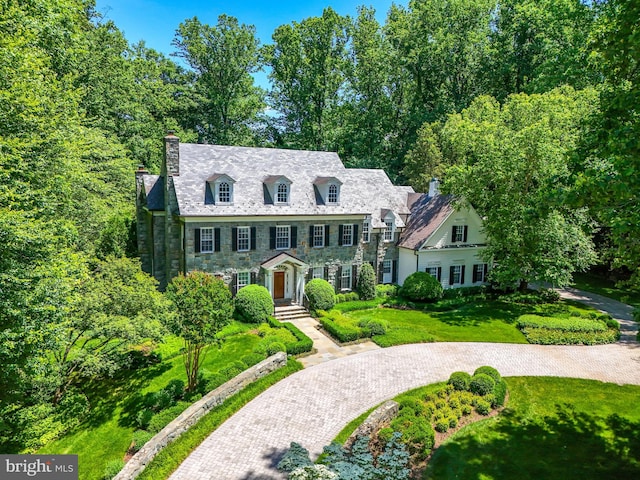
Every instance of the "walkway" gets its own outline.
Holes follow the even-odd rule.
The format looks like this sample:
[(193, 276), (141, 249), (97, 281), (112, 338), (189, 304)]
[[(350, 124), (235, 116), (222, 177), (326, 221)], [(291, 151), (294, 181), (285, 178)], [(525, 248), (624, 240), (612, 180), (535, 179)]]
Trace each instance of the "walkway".
[[(406, 390), (434, 382), (446, 380), (453, 371), (462, 370), (471, 372), (480, 365), (493, 365), (505, 376), (528, 375), (586, 378), (621, 384), (627, 383), (640, 385), (640, 344), (626, 341), (615, 344), (590, 347), (470, 343), (443, 343), (408, 345), (368, 351), (315, 365), (284, 379), (253, 400), (209, 436), (185, 461), (173, 475), (171, 479), (272, 480), (286, 478), (274, 468), (292, 440), (299, 442), (316, 457), (348, 422), (370, 408)], [(598, 303), (626, 323), (629, 313), (623, 309), (617, 314), (617, 302), (591, 297), (591, 301)], [(579, 296), (583, 292), (570, 292)]]

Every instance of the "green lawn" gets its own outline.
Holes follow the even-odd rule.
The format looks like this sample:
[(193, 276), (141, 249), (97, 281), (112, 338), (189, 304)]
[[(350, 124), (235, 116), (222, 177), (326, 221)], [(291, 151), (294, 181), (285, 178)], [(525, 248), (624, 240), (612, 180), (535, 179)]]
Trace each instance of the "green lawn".
[(445, 480), (457, 478), (486, 480), (516, 478), (524, 480), (560, 480), (633, 479), (640, 477), (640, 386), (622, 386), (580, 379), (528, 377), (506, 378), (510, 394), (507, 408), (500, 416), (467, 426), (455, 434), (436, 451), (423, 478)]
[(586, 273), (574, 275), (574, 286), (579, 289), (595, 293), (638, 307), (640, 307), (640, 291), (633, 291), (626, 288), (620, 288), (616, 286), (614, 282), (592, 274)]
[[(85, 384), (83, 389), (89, 400), (91, 407), (90, 417), (73, 432), (39, 450), (38, 454), (79, 454), (79, 476), (81, 480), (101, 479), (106, 464), (113, 459), (122, 459), (131, 442), (132, 434), (136, 428), (135, 417), (142, 407), (143, 398), (146, 393), (161, 390), (172, 379), (185, 379), (185, 373), (181, 355), (177, 354), (182, 343), (174, 338), (162, 346), (163, 358), (169, 358), (154, 366), (124, 373), (117, 378), (106, 381)], [(221, 349), (211, 348), (202, 367), (205, 374), (214, 373), (251, 352), (261, 339), (255, 334), (232, 335), (224, 342)]]

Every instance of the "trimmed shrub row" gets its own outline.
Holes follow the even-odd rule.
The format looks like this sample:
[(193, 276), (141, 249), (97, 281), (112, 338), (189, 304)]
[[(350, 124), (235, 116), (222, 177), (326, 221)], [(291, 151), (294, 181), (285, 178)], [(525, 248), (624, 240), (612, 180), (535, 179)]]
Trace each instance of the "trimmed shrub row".
[(358, 301), (359, 297), (358, 293), (354, 292), (347, 292), (349, 293), (344, 293), (336, 294), (334, 298), (334, 305), (337, 304), (348, 302)]
[(322, 310), (317, 311), (319, 316), (318, 320), (326, 331), (335, 338), (341, 342), (351, 342), (367, 336), (362, 328), (353, 325), (338, 311), (327, 312)]
[(287, 354), (291, 355), (295, 355), (311, 351), (313, 347), (313, 341), (300, 330), (296, 325), (287, 322), (283, 323), (272, 317), (269, 317), (267, 321), (269, 325), (275, 328), (283, 328), (287, 330), (295, 337), (296, 341), (294, 342), (288, 342), (284, 344)]
[(563, 331), (574, 332), (602, 332), (607, 330), (607, 325), (603, 321), (585, 318), (575, 317), (571, 316), (567, 318), (549, 317), (527, 314), (529, 315), (523, 315), (518, 318), (518, 328), (544, 328)]
[(620, 336), (619, 330), (611, 328), (604, 332), (574, 332), (541, 328), (523, 328), (522, 331), (529, 343), (547, 345), (576, 345), (580, 344), (587, 345), (594, 345), (614, 343), (619, 340)]

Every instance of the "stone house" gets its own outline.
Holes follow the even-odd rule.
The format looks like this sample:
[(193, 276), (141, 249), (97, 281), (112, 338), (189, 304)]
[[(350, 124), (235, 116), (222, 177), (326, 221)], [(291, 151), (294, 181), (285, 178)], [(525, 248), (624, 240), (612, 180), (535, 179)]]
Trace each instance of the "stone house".
[(355, 289), (359, 268), (365, 262), (371, 263), (378, 272), (380, 282), (397, 282), (398, 251), (395, 245), (406, 223), (410, 210), (406, 199), (414, 192), (410, 187), (394, 186), (382, 170), (345, 168), (336, 153), (191, 144), (182, 144), (174, 134), (165, 138), (165, 158), (160, 175), (150, 175), (142, 169), (136, 173), (138, 246), (143, 268), (159, 281), (162, 289), (179, 272), (202, 270), (222, 277), (235, 291), (250, 283), (264, 284), (276, 300), (302, 301), (305, 282), (313, 278), (324, 278), (334, 285), (337, 292)]

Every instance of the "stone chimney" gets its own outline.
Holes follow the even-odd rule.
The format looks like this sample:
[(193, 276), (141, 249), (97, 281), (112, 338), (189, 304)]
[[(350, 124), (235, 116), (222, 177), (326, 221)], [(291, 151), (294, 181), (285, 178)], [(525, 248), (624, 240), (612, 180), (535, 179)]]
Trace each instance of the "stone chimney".
[(163, 173), (169, 176), (179, 176), (179, 138), (175, 135), (173, 131), (168, 131), (167, 135), (164, 138), (164, 143), (165, 145)]
[(439, 194), (439, 181), (437, 178), (433, 178), (430, 182), (429, 187), (429, 191), (428, 193), (429, 197), (433, 197)]
[(143, 176), (149, 174), (148, 170), (145, 169), (144, 165), (140, 164), (137, 169), (135, 173), (136, 183), (136, 192), (138, 196), (143, 188), (144, 188), (143, 181)]

